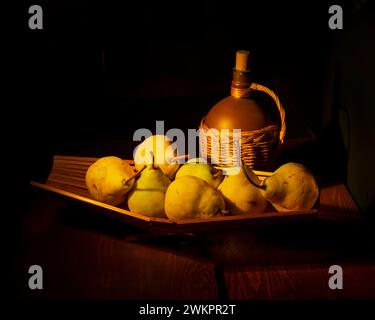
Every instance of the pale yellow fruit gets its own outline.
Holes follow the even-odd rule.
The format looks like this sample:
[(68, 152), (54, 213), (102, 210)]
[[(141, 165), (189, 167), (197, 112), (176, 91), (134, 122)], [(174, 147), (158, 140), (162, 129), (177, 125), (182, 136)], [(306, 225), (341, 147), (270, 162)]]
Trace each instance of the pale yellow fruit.
[(187, 175), (194, 176), (204, 180), (214, 188), (216, 189), (223, 180), (224, 178), (221, 171), (215, 168), (209, 163), (204, 163), (203, 159), (195, 158), (191, 159), (186, 163), (177, 171), (176, 175), (176, 179)]
[(205, 218), (222, 215), (225, 208), (225, 203), (221, 195), (205, 181), (193, 176), (183, 176), (173, 181), (167, 190), (165, 202), (165, 212), (168, 218), (173, 219)]
[[(229, 210), (229, 213), (234, 215), (250, 213), (261, 213), (267, 208), (267, 202), (261, 194), (259, 189), (250, 183), (245, 174), (243, 166), (237, 174), (231, 175), (227, 175), (224, 180), (220, 185), (218, 189), (225, 201), (227, 210)], [(256, 175), (250, 170), (248, 170), (248, 175), (251, 175), (251, 179), (260, 185), (260, 181)]]
[(163, 174), (163, 172), (157, 167), (148, 166), (141, 174), (139, 178), (136, 182), (128, 197), (128, 208), (133, 212), (152, 217), (165, 217), (165, 211), (164, 207), (165, 199), (165, 195), (170, 182), (169, 178)]
[(134, 153), (135, 168), (139, 171), (145, 164), (148, 165), (154, 164), (155, 166), (160, 168), (167, 177), (172, 180), (174, 177), (180, 165), (175, 159), (177, 155), (177, 151), (172, 145), (173, 142), (169, 140), (169, 138), (163, 135), (153, 135), (144, 140), (140, 145), (138, 145)]
[(134, 183), (134, 178), (126, 183), (125, 182), (129, 177), (133, 175), (134, 171), (130, 165), (126, 161), (114, 156), (110, 156), (108, 157), (104, 157), (99, 159), (88, 168), (85, 179), (88, 190), (93, 199), (115, 206), (125, 201), (126, 195), (132, 187)]
[(262, 195), (275, 206), (274, 207), (279, 211), (303, 210), (312, 208), (317, 200), (319, 195), (319, 189), (316, 180), (310, 171), (302, 165), (297, 163), (287, 163), (276, 170), (273, 175), (265, 179), (264, 182), (265, 189), (261, 191)]

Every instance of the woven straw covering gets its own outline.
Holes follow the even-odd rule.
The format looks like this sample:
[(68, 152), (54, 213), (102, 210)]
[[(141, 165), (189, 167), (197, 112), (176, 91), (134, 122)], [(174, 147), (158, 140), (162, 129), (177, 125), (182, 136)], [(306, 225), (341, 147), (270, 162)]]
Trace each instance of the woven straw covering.
[[(253, 83), (248, 90), (257, 90), (265, 92), (273, 98), (280, 114), (281, 126), (274, 124), (258, 130), (248, 131), (241, 131), (240, 135), (234, 130), (218, 130), (208, 127), (205, 122), (205, 116), (202, 120), (200, 126), (200, 144), (201, 154), (206, 157), (212, 163), (222, 167), (229, 167), (234, 165), (238, 165), (240, 155), (245, 164), (252, 168), (260, 170), (268, 169), (272, 164), (277, 154), (280, 144), (282, 144), (285, 136), (286, 128), (285, 111), (275, 93), (266, 87)], [(244, 90), (243, 97), (248, 93)]]

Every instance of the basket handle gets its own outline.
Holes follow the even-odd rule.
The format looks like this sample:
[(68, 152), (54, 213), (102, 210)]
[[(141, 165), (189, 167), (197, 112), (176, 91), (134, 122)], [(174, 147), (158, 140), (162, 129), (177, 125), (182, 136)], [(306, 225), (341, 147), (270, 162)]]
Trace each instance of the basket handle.
[(255, 83), (250, 84), (250, 89), (254, 90), (261, 91), (267, 94), (271, 97), (273, 98), (280, 114), (281, 124), (280, 133), (279, 135), (280, 143), (283, 143), (286, 132), (286, 120), (285, 111), (277, 95), (270, 89), (262, 85)]
[(246, 97), (250, 94), (250, 90), (254, 90), (261, 91), (267, 94), (271, 97), (272, 97), (277, 106), (279, 113), (280, 113), (281, 125), (279, 137), (281, 143), (283, 143), (286, 132), (286, 120), (285, 111), (279, 99), (275, 93), (273, 91), (266, 87), (262, 85), (256, 83), (252, 83), (249, 88), (236, 88), (232, 86), (231, 89), (231, 95), (238, 98)]

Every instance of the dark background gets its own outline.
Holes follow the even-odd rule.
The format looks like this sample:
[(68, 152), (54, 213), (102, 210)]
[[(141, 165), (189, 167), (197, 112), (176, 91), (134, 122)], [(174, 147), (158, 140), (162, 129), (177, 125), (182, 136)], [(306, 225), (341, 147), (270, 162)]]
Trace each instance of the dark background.
[[(310, 167), (324, 184), (340, 181), (346, 183), (363, 212), (371, 217), (374, 208), (375, 144), (374, 58), (375, 54), (374, 3), (368, 0), (338, 1), (228, 1), (224, 2), (202, 1), (198, 3), (170, 1), (139, 2), (129, 1), (38, 0), (21, 2), (13, 22), (18, 33), (13, 36), (13, 29), (9, 30), (11, 44), (2, 47), (12, 57), (2, 63), (11, 70), (5, 88), (11, 96), (2, 109), (2, 121), (4, 149), (7, 173), (11, 173), (16, 189), (9, 188), (13, 197), (2, 197), (11, 207), (2, 213), (13, 225), (3, 224), (7, 238), (4, 243), (13, 255), (22, 245), (18, 236), (22, 231), (22, 209), (28, 210), (27, 192), (30, 179), (43, 181), (50, 172), (53, 154), (93, 156), (116, 155), (130, 159), (135, 144), (132, 140), (133, 131), (140, 128), (154, 129), (156, 120), (166, 120), (166, 128), (197, 128), (201, 119), (216, 102), (229, 95), (231, 75), (236, 49), (249, 49), (252, 54), (252, 68), (254, 80), (269, 87), (278, 94), (286, 109), (289, 138), (315, 137), (315, 141), (290, 150), (280, 161), (299, 161)], [(344, 30), (330, 30), (328, 26), (328, 7), (333, 4), (341, 4), (344, 12)], [(40, 4), (44, 11), (44, 30), (30, 30), (28, 26), (28, 7), (34, 4)], [(7, 168), (11, 162), (17, 168), (13, 171)], [(6, 280), (14, 281), (11, 274)]]
[[(286, 108), (289, 138), (314, 136), (317, 142), (291, 152), (286, 159), (303, 162), (325, 181), (344, 181), (363, 210), (370, 211), (374, 205), (374, 140), (375, 102), (372, 94), (374, 85), (374, 5), (367, 0), (345, 1), (229, 1), (223, 2), (207, 1), (193, 2), (159, 1), (151, 2), (58, 0), (50, 1), (25, 2), (21, 10), (22, 38), (16, 38), (17, 50), (13, 67), (15, 90), (8, 123), (15, 123), (17, 129), (12, 146), (22, 154), (21, 181), (25, 187), (30, 179), (43, 180), (49, 172), (53, 154), (96, 156), (112, 154), (130, 158), (135, 145), (132, 140), (134, 130), (145, 127), (154, 130), (156, 120), (166, 120), (166, 128), (195, 128), (213, 104), (229, 94), (231, 75), (236, 49), (249, 49), (252, 54), (252, 68), (254, 79), (276, 91)], [(28, 30), (28, 7), (32, 4), (40, 4), (44, 11), (44, 30)], [(333, 4), (342, 4), (344, 15), (344, 30), (330, 30), (328, 26), (328, 7)]]

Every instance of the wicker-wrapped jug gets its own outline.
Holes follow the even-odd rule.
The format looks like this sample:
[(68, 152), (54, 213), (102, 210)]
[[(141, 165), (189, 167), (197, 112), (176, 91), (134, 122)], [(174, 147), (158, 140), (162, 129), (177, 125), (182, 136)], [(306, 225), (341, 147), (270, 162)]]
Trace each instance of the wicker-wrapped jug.
[[(259, 170), (271, 170), (279, 148), (285, 138), (286, 126), (285, 111), (276, 94), (266, 87), (255, 83), (251, 81), (249, 66), (250, 52), (241, 50), (236, 52), (236, 65), (233, 71), (233, 79), (231, 85), (231, 95), (217, 103), (202, 120), (200, 124), (200, 149), (201, 155), (206, 157), (212, 163), (224, 168), (233, 166), (239, 163), (240, 158), (251, 168)], [(262, 92), (272, 97), (277, 109), (277, 118), (255, 99), (256, 93)]]

